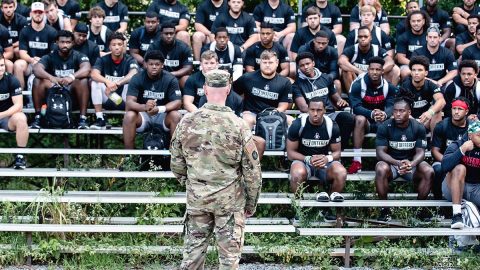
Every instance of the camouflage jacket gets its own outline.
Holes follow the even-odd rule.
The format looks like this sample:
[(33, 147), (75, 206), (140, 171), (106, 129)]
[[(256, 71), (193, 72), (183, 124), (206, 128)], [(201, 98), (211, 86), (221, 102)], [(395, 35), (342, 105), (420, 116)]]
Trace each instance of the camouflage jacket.
[(176, 129), (171, 141), (171, 169), (177, 178), (182, 184), (186, 184), (187, 200), (187, 208), (197, 208), (217, 212), (247, 210), (254, 214), (260, 191), (262, 180), (261, 171), (257, 149), (253, 141), (251, 132), (244, 121), (236, 116), (230, 108), (207, 103), (200, 109), (183, 117)]

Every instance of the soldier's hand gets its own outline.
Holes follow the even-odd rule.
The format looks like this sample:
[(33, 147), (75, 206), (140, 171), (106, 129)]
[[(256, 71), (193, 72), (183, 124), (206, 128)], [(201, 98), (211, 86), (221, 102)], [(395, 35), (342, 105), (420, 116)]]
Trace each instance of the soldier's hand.
[(465, 152), (469, 151), (473, 150), (474, 146), (473, 142), (471, 140), (467, 140), (469, 141), (464, 142), (461, 147), (460, 147), (463, 153), (467, 153)]

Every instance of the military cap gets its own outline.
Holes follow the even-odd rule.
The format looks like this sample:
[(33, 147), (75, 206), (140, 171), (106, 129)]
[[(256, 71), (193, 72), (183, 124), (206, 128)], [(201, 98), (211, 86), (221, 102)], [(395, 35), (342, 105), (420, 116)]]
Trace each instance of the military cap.
[(230, 74), (226, 71), (217, 69), (209, 71), (205, 75), (205, 83), (207, 86), (214, 87), (224, 87), (228, 85), (229, 83), (230, 78)]

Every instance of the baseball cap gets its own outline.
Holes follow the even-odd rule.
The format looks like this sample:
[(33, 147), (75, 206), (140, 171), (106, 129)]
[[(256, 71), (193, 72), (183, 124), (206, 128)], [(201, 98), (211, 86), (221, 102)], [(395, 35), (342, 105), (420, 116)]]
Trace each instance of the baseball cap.
[(32, 12), (35, 11), (42, 11), (42, 13), (45, 9), (44, 4), (40, 2), (33, 2), (31, 6), (31, 10)]
[(226, 71), (217, 69), (209, 71), (205, 75), (205, 83), (207, 86), (214, 87), (224, 87), (228, 85), (229, 83), (230, 78), (230, 74)]

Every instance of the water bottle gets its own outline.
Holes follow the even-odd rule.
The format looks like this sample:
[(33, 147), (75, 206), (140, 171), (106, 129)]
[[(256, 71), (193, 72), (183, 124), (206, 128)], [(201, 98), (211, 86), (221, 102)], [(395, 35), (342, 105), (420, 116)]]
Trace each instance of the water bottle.
[(123, 101), (121, 96), (116, 93), (117, 92), (112, 91), (111, 93), (110, 91), (109, 98), (112, 102), (118, 106), (123, 102), (121, 101)]

